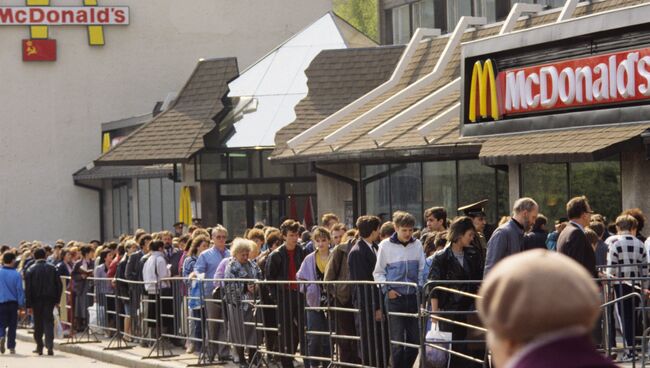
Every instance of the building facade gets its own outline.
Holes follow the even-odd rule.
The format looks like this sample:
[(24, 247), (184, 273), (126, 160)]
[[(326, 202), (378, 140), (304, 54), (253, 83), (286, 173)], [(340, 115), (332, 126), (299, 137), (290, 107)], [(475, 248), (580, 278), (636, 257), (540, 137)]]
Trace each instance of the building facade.
[[(100, 237), (100, 217), (98, 192), (73, 185), (71, 175), (98, 156), (101, 145), (101, 123), (150, 112), (152, 104), (171, 91), (178, 91), (199, 58), (236, 56), (240, 66), (245, 67), (261, 57), (263, 52), (272, 48), (332, 8), (329, 0), (300, 1), (296, 0), (246, 1), (231, 2), (202, 0), (192, 2), (191, 7), (183, 2), (166, 0), (100, 1), (99, 5), (129, 6), (131, 23), (127, 26), (104, 26), (105, 46), (89, 46), (88, 33), (85, 27), (49, 26), (49, 38), (57, 41), (58, 53), (56, 62), (22, 62), (21, 40), (30, 38), (30, 26), (0, 26), (0, 59), (3, 94), (0, 111), (3, 127), (0, 137), (0, 153), (5, 174), (0, 177), (0, 243), (14, 244), (23, 239), (39, 239), (53, 241), (59, 238), (88, 240)], [(80, 5), (81, 1), (53, 0), (51, 6)], [(25, 1), (9, 0), (3, 2), (3, 6), (25, 6)]]

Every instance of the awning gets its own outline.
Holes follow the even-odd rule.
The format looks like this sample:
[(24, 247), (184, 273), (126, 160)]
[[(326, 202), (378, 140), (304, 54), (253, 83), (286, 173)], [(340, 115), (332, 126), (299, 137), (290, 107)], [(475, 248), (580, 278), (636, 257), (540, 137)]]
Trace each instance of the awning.
[(540, 131), (518, 134), (512, 134), (489, 138), (483, 143), (479, 156), (481, 163), (488, 165), (497, 165), (542, 162), (548, 163), (576, 161), (593, 161), (605, 158), (620, 151), (622, 145), (634, 138), (638, 137), (650, 128), (650, 122), (645, 123), (625, 124), (546, 131)]
[(213, 118), (222, 111), (224, 107), (222, 100), (228, 91), (228, 83), (234, 79), (238, 74), (237, 62), (235, 58), (200, 60), (193, 73), (169, 109), (161, 113), (129, 135), (126, 139), (95, 160), (96, 165), (148, 165), (185, 162), (192, 157), (195, 153), (204, 148), (204, 136), (214, 129), (216, 125)]
[(98, 188), (102, 188), (101, 181), (105, 179), (120, 179), (143, 178), (166, 178), (173, 174), (173, 165), (169, 164), (163, 165), (141, 166), (95, 166), (91, 164), (73, 173), (73, 179), (76, 184), (80, 184), (84, 186), (89, 186)]

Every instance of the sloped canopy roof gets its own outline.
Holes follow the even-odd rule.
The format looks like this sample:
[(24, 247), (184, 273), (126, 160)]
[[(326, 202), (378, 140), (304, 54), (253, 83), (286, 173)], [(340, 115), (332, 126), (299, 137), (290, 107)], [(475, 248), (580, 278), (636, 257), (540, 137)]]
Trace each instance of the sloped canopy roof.
[(228, 97), (238, 100), (239, 105), (235, 107), (235, 114), (221, 123), (226, 125), (234, 123), (234, 132), (223, 139), (222, 144), (229, 148), (273, 146), (275, 133), (286, 125), (295, 120), (294, 108), (308, 93), (305, 71), (312, 61), (321, 51), (331, 49), (342, 49), (356, 47), (374, 47), (375, 43), (333, 13), (329, 12), (276, 48), (243, 72), (240, 76), (229, 84), (230, 91)]
[(95, 161), (95, 165), (141, 165), (184, 162), (204, 147), (203, 136), (216, 127), (213, 118), (222, 111), (224, 106), (222, 101), (228, 90), (228, 83), (238, 75), (237, 58), (221, 58), (200, 61), (176, 99), (168, 109), (132, 133), (122, 142), (101, 156)]
[[(440, 115), (455, 104), (459, 104), (460, 91), (451, 93), (402, 122), (383, 136), (380, 143), (367, 134), (373, 130), (459, 78), (460, 74), (461, 47), (459, 44), (453, 51), (453, 55), (438, 78), (395, 103), (390, 99), (432, 72), (448, 41), (450, 36), (443, 36), (421, 41), (412, 55), (401, 62), (407, 62), (405, 70), (396, 84), (378, 96), (367, 101), (300, 143), (292, 150), (287, 149), (276, 152), (272, 158), (287, 161), (326, 161), (335, 160), (340, 161), (366, 159), (371, 160), (381, 157), (399, 156), (409, 152), (441, 151), (433, 148), (438, 147), (458, 153), (470, 153), (476, 155), (483, 140), (479, 138), (460, 138), (458, 119), (452, 119), (446, 123), (442, 123), (424, 137), (418, 132), (418, 128)], [(606, 0), (589, 4), (581, 4), (572, 15), (578, 17), (642, 3), (640, 0)], [(373, 115), (362, 125), (349, 130), (334, 146), (327, 144), (325, 138), (371, 110), (382, 105), (381, 112)], [(529, 16), (518, 21), (515, 30), (556, 22), (560, 12), (558, 9)], [(467, 30), (462, 37), (462, 43), (498, 34), (501, 23)], [(280, 147), (287, 143), (284, 136), (279, 136), (276, 144)], [(343, 94), (346, 86), (339, 86), (339, 92)], [(302, 121), (305, 117), (298, 115), (296, 121)]]

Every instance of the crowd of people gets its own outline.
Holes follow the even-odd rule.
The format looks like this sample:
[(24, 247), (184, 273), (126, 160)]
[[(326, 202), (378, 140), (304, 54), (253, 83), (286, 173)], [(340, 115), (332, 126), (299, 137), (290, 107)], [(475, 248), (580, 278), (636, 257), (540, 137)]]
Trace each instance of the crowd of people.
[[(320, 367), (335, 349), (338, 361), (377, 367), (412, 367), (418, 357), (421, 331), (418, 319), (406, 315), (419, 313), (422, 302), (432, 315), (429, 327), (452, 333), (453, 340), (483, 340), (481, 333), (448, 320), (475, 325), (482, 323), (469, 312), (482, 308), (470, 294), (477, 294), (485, 276), (488, 281), (504, 259), (539, 248), (547, 250), (530, 252), (540, 259), (551, 250), (572, 259), (593, 278), (612, 277), (636, 279), (646, 277), (650, 241), (643, 238), (644, 214), (638, 209), (626, 210), (610, 225), (603, 216), (594, 213), (585, 197), (575, 197), (566, 204), (567, 217), (556, 221), (554, 230), (547, 233), (548, 221), (532, 198), (517, 199), (510, 214), (495, 228), (487, 225), (484, 200), (458, 209), (464, 215), (449, 219), (446, 208), (434, 206), (423, 213), (425, 227), (418, 229), (415, 215), (397, 210), (389, 223), (369, 214), (359, 217), (350, 229), (333, 213), (323, 215), (320, 224), (309, 229), (299, 222), (288, 218), (277, 228), (260, 223), (243, 234), (230, 234), (225, 227), (175, 224), (174, 232), (149, 233), (142, 229), (108, 243), (59, 240), (52, 246), (37, 242), (22, 242), (15, 247), (3, 246), (0, 273), (0, 352), (15, 351), (16, 318), (24, 307), (32, 309), (38, 355), (45, 348), (52, 354), (52, 310), (61, 302), (62, 288), (67, 288), (67, 315), (72, 333), (86, 330), (91, 316), (88, 311), (100, 295), (117, 295), (125, 318), (123, 325), (125, 335), (158, 336), (153, 324), (145, 324), (142, 331), (135, 331), (128, 318), (142, 312), (153, 321), (159, 313), (174, 313), (173, 301), (160, 303), (160, 296), (172, 296), (172, 284), (164, 278), (182, 277), (190, 322), (186, 340), (171, 340), (191, 353), (205, 349), (211, 362), (234, 360), (245, 366), (257, 357), (255, 348), (262, 338), (267, 350), (277, 352), (277, 362), (283, 367), (293, 367), (298, 348), (303, 355), (316, 358), (304, 361), (306, 367)], [(619, 305), (627, 350), (622, 360), (634, 359), (632, 318), (634, 303), (630, 298)], [(453, 350), (479, 360), (485, 359), (485, 344), (456, 344)], [(476, 364), (456, 354), (451, 356), (450, 367), (468, 367)], [(636, 283), (620, 284), (614, 290), (619, 297), (635, 291)], [(270, 328), (260, 337), (249, 322), (257, 318)], [(173, 320), (163, 319), (159, 330), (175, 334)], [(360, 336), (359, 341), (347, 338), (331, 339), (326, 332), (333, 328), (337, 336)], [(105, 298), (103, 308), (116, 311), (116, 299)], [(256, 298), (262, 304), (277, 305), (277, 309), (253, 309)], [(215, 342), (203, 347), (205, 333), (214, 341), (230, 341), (233, 346)], [(491, 328), (490, 309), (484, 306), (483, 321)], [(464, 293), (448, 293), (430, 286), (443, 285)], [(205, 319), (227, 321), (223, 324), (204, 323)], [(141, 312), (139, 298), (150, 301)], [(72, 282), (62, 285), (60, 276), (68, 276)], [(266, 280), (270, 283), (245, 282), (241, 280)], [(225, 303), (205, 303), (210, 297)], [(233, 283), (212, 280), (237, 279)], [(435, 317), (445, 311), (444, 320)]]

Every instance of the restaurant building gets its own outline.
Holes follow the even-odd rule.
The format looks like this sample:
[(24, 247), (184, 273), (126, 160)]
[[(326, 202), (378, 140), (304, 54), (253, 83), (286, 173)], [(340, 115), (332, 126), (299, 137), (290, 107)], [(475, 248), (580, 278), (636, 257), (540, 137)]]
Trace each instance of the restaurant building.
[[(317, 179), (319, 210), (346, 214), (352, 206), (354, 215), (368, 213), (388, 218), (395, 209), (403, 209), (420, 215), (429, 206), (445, 206), (453, 216), (457, 207), (484, 199), (490, 199), (486, 209), (490, 222), (496, 223), (500, 216), (508, 215), (513, 202), (521, 196), (531, 196), (540, 202), (541, 211), (552, 220), (564, 215), (564, 205), (570, 196), (586, 194), (594, 209), (612, 220), (623, 208), (638, 207), (650, 213), (650, 196), (647, 185), (650, 174), (648, 130), (645, 69), (638, 66), (648, 45), (647, 33), (650, 5), (640, 1), (562, 1), (558, 9), (532, 4), (519, 4), (494, 19), (471, 16), (458, 17), (454, 28), (447, 33), (425, 28), (415, 28), (388, 79), (359, 96), (351, 96), (333, 111), (315, 118), (298, 110), (296, 121), (279, 131), (271, 160), (277, 163), (311, 163)], [(616, 71), (622, 78), (609, 100), (569, 84), (571, 72), (560, 73), (566, 65), (587, 65), (616, 53)], [(558, 81), (551, 96), (537, 96), (539, 88), (527, 69), (544, 67), (556, 63)], [(638, 61), (627, 75), (621, 64), (630, 52), (638, 54)], [(505, 112), (507, 104), (516, 100), (526, 99), (527, 107)], [(310, 90), (306, 101), (318, 101), (318, 89)], [(395, 47), (382, 47), (375, 52), (390, 54)], [(583, 101), (591, 97), (588, 104), (576, 103), (579, 92)], [(554, 105), (536, 100), (553, 97)], [(573, 75), (579, 74), (583, 86), (587, 77), (573, 70)], [(340, 85), (339, 94), (345, 98), (345, 87)], [(509, 82), (520, 89), (508, 90)], [(574, 100), (565, 104), (566, 93)], [(592, 84), (597, 75), (592, 69)]]

